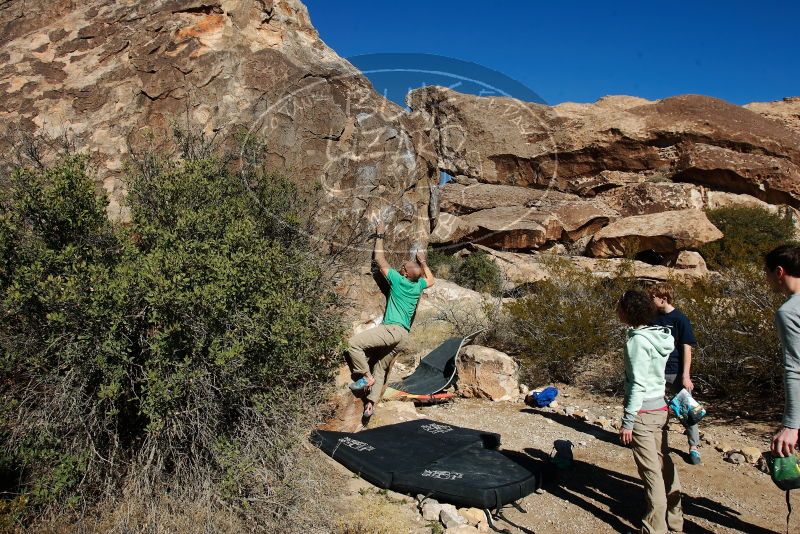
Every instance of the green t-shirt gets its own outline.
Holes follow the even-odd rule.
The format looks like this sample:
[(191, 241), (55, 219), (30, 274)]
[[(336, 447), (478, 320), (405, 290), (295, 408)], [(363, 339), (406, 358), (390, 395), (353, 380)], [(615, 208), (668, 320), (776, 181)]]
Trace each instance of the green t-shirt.
[(425, 279), (421, 278), (414, 282), (409, 280), (394, 269), (389, 269), (386, 277), (391, 286), (383, 321), (383, 324), (398, 324), (410, 331), (412, 317), (414, 313), (419, 299), (422, 292), (427, 286)]

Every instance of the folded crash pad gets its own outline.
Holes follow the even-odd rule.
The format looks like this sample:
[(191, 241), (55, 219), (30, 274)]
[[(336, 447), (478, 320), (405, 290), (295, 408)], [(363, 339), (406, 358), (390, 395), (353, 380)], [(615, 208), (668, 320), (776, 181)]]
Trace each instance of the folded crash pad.
[(444, 424), (423, 419), (353, 433), (317, 431), (312, 434), (312, 441), (330, 456), (366, 480), (380, 487), (412, 495), (421, 494), (460, 506), (484, 508), (497, 508), (521, 498), (535, 490), (539, 481), (538, 475), (497, 449), (501, 441), (498, 434)]
[(421, 359), (420, 363), (412, 374), (400, 381), (390, 384), (389, 387), (404, 393), (415, 395), (430, 395), (438, 393), (450, 385), (456, 374), (455, 360), (462, 348), (473, 340), (480, 331), (464, 337), (454, 337), (447, 340)]

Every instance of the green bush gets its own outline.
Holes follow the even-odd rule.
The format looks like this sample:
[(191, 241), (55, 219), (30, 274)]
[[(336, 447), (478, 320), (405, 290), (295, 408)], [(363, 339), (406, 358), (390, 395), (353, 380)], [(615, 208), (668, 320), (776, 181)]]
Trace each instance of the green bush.
[(467, 256), (457, 267), (453, 281), (462, 286), (477, 291), (497, 295), (501, 293), (502, 289), (502, 279), (500, 269), (489, 257), (484, 251), (476, 251)]
[(698, 346), (693, 357), (692, 370), (696, 383), (702, 384), (706, 390), (719, 396), (756, 397), (781, 391), (782, 370), (779, 339), (774, 327), (774, 314), (785, 298), (769, 287), (760, 266), (744, 265), (738, 268), (722, 270), (719, 278), (709, 278), (690, 286), (678, 286), (676, 304), (691, 320), (698, 342)]
[[(505, 306), (508, 335), (502, 348), (520, 358), (522, 375), (537, 384), (554, 381), (578, 383), (602, 390), (619, 390), (623, 377), (621, 365), (625, 329), (615, 315), (616, 300), (624, 289), (636, 284), (623, 272), (613, 279), (600, 279), (564, 263), (558, 266), (559, 278), (540, 282), (528, 288), (526, 295)], [(770, 289), (760, 267), (745, 264), (737, 268), (721, 270), (718, 276), (708, 277), (689, 285), (674, 283), (676, 290), (676, 306), (688, 316), (693, 325), (698, 342), (692, 361), (693, 381), (703, 394), (719, 398), (754, 399), (781, 391), (782, 370), (779, 341), (774, 326), (774, 313), (785, 298)]]
[[(553, 381), (571, 383), (596, 360), (621, 359), (621, 349), (624, 342), (624, 328), (615, 314), (617, 299), (631, 283), (625, 278), (604, 279), (575, 268), (566, 261), (554, 258), (554, 271), (561, 275), (532, 285), (525, 296), (507, 305), (508, 323), (512, 345), (507, 349), (519, 356), (525, 377), (537, 384)], [(621, 382), (621, 375), (616, 381)]]
[(427, 257), (429, 265), (432, 271), (437, 278), (452, 279), (455, 275), (456, 270), (463, 260), (451, 254), (435, 249), (429, 249), (428, 252)]
[(790, 214), (780, 215), (758, 207), (726, 207), (707, 211), (710, 220), (725, 236), (720, 240), (704, 245), (700, 251), (710, 267), (715, 270), (726, 268), (740, 267), (745, 265), (760, 264), (763, 254), (777, 246), (793, 240), (795, 230)]
[(129, 171), (131, 223), (116, 225), (106, 219), (104, 198), (96, 193), (88, 159), (71, 155), (50, 168), (15, 170), (0, 186), (0, 435), (2, 450), (0, 469), (15, 476), (9, 492), (24, 497), (26, 506), (4, 501), (7, 522), (24, 521), (47, 510), (79, 509), (122, 488), (122, 480), (137, 480), (154, 493), (162, 483), (176, 491), (192, 481), (240, 508), (261, 502), (280, 518), (293, 497), (282, 488), (292, 464), (284, 457), (307, 427), (302, 419), (315, 411), (319, 387), (328, 382), (342, 332), (331, 284), (300, 226), (300, 200), (290, 181), (251, 164), (234, 169), (227, 160), (213, 157), (171, 160), (153, 154)]
[(503, 284), (502, 274), (498, 266), (490, 259), (488, 254), (480, 250), (471, 253), (464, 258), (431, 248), (428, 252), (428, 261), (432, 271), (436, 277), (447, 279), (467, 288), (477, 291), (491, 294), (496, 296), (502, 294)]

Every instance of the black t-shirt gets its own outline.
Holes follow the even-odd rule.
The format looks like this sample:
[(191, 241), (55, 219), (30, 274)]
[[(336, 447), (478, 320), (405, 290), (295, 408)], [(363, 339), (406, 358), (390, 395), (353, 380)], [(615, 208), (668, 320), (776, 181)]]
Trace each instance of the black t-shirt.
[(670, 328), (673, 337), (675, 341), (675, 348), (668, 358), (665, 370), (665, 375), (677, 375), (681, 373), (683, 365), (683, 345), (689, 345), (694, 346), (697, 344), (690, 321), (684, 313), (677, 309), (667, 313), (658, 313), (652, 325), (664, 326)]

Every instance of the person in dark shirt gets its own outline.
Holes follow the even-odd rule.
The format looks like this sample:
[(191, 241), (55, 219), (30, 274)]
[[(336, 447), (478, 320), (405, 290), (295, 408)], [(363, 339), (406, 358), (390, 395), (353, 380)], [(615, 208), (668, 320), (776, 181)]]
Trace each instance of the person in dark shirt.
[[(675, 347), (666, 364), (665, 373), (668, 388), (674, 395), (684, 388), (691, 393), (694, 387), (691, 377), (692, 347), (697, 345), (691, 323), (687, 316), (673, 305), (674, 299), (674, 290), (670, 283), (659, 283), (650, 287), (648, 291), (659, 312), (653, 324), (670, 328), (672, 334), (675, 341)], [(690, 463), (697, 465), (701, 463), (701, 458), (698, 448), (700, 442), (698, 424), (687, 427)]]

